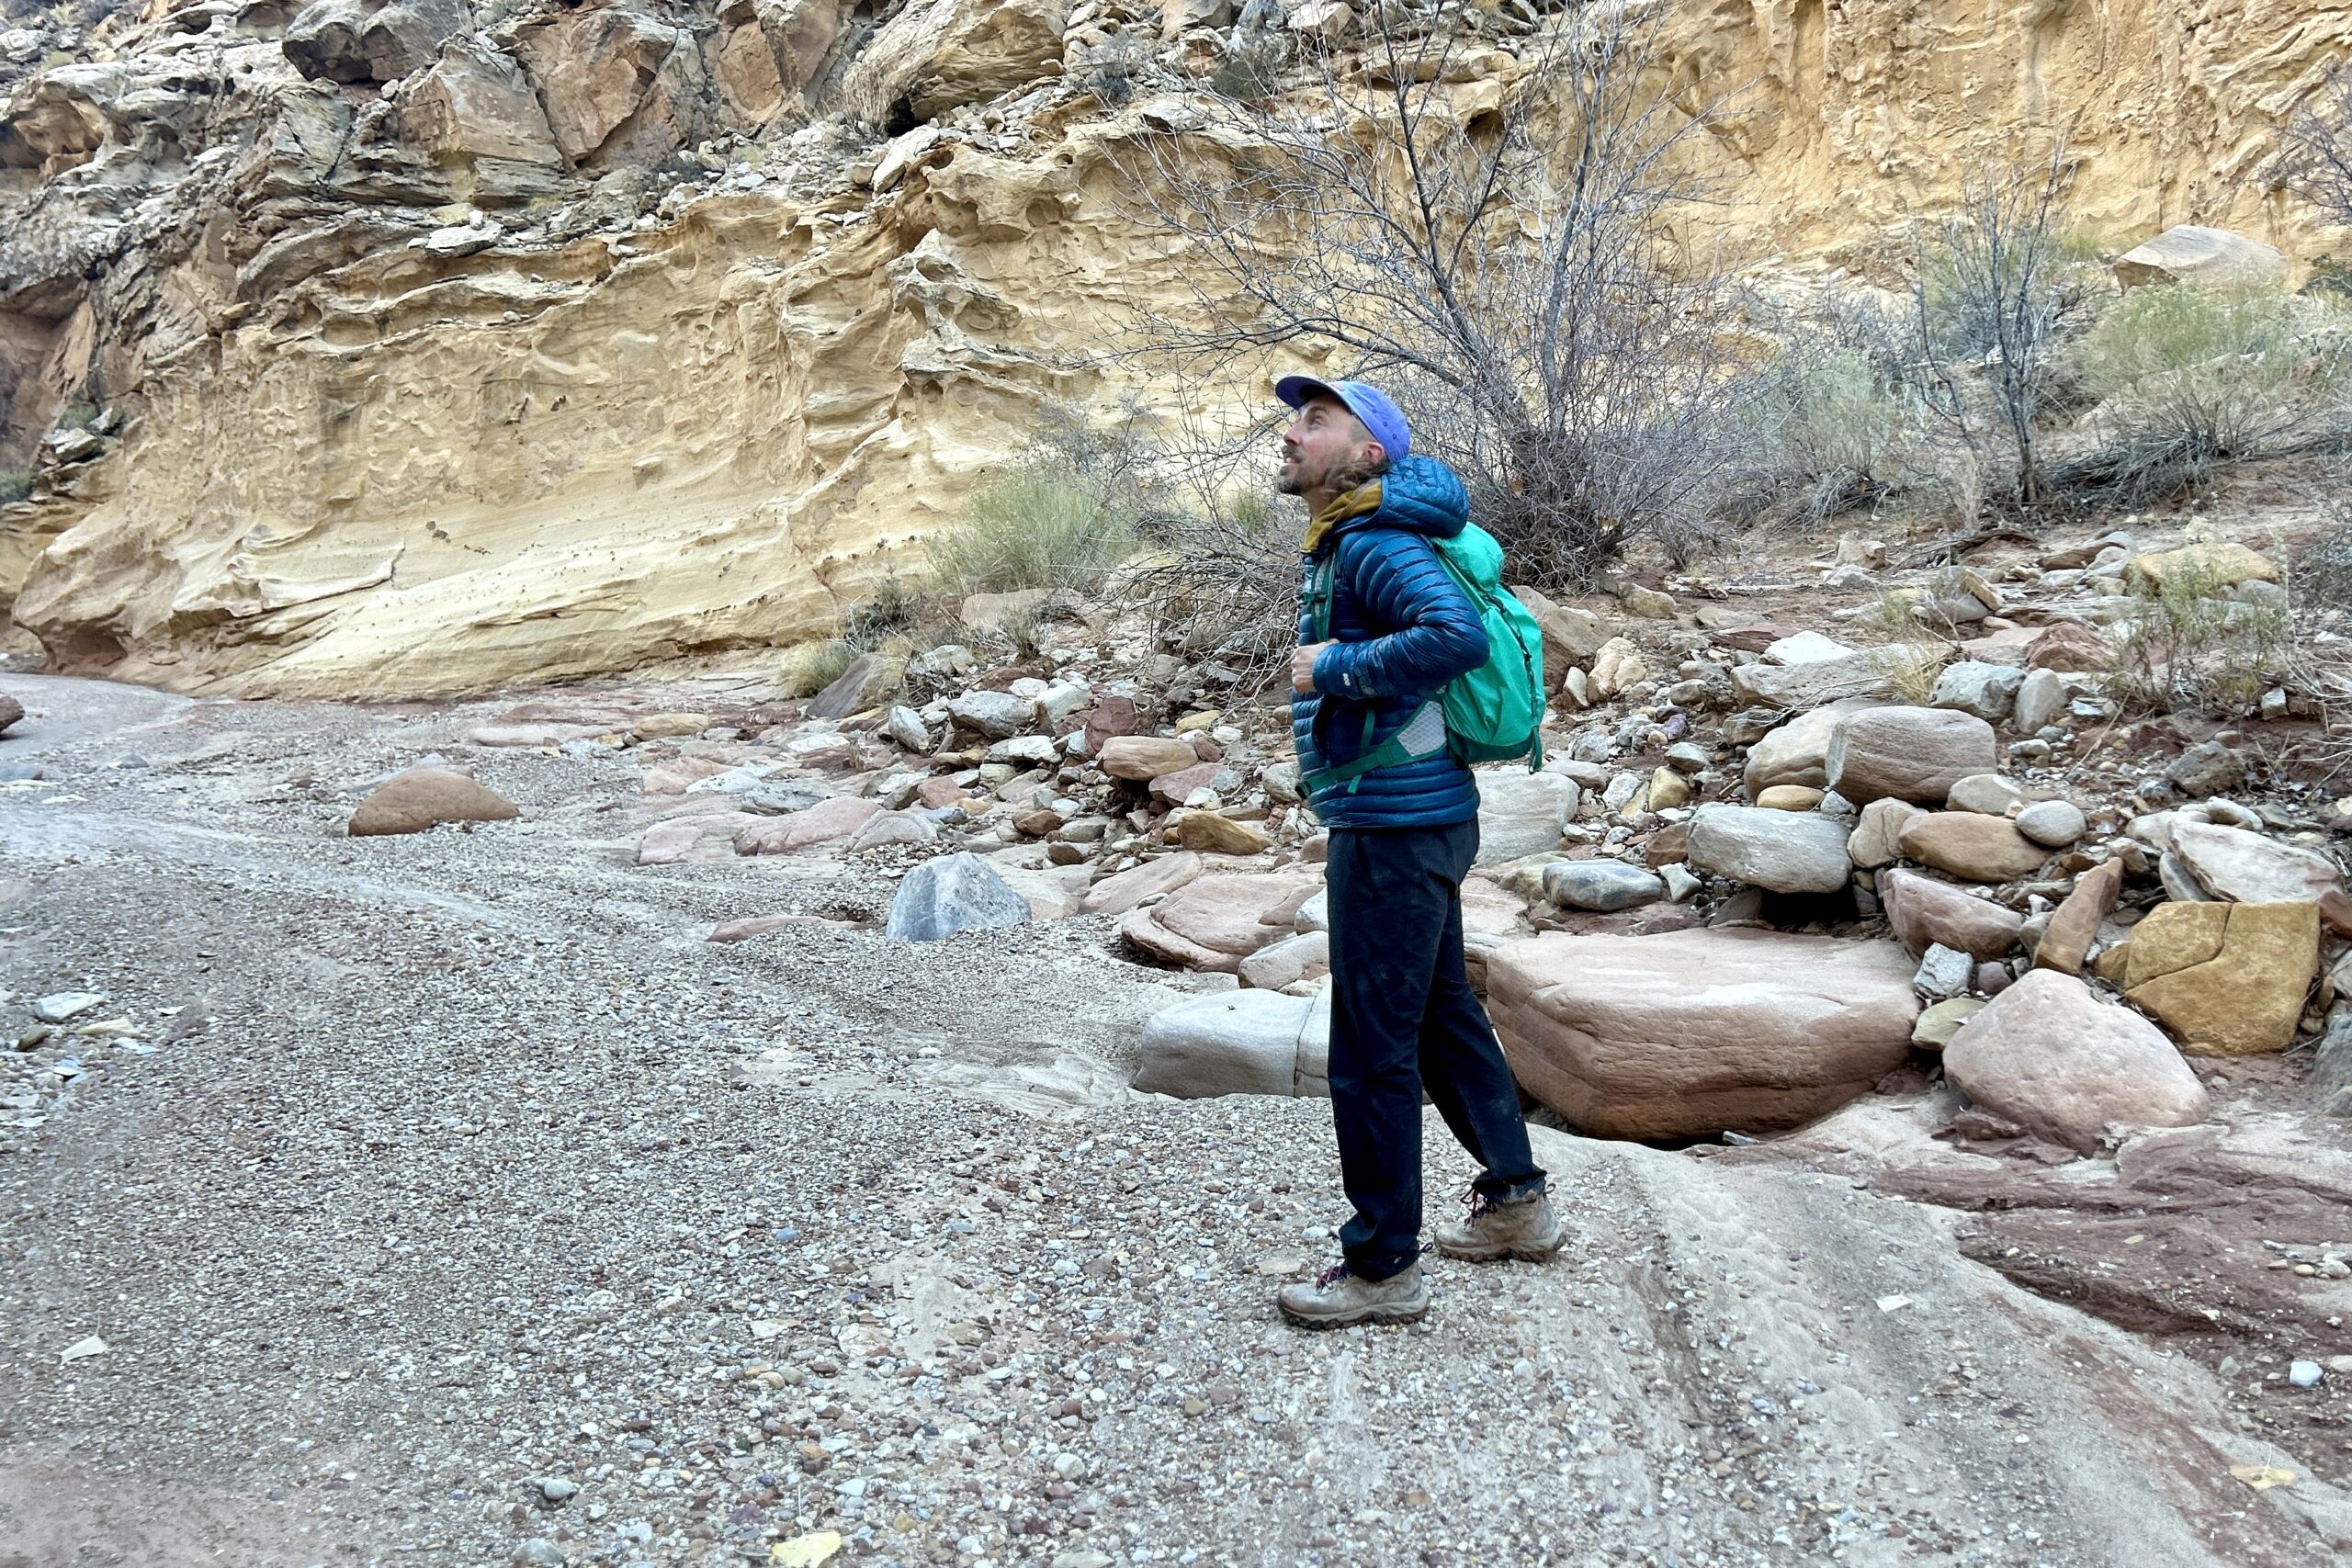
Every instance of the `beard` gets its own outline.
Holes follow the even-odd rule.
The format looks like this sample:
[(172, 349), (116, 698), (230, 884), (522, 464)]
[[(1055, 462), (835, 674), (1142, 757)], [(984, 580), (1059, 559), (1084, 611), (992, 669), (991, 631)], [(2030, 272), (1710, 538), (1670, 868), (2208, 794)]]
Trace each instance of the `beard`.
[(1314, 487), (1320, 475), (1310, 475), (1304, 458), (1293, 459), (1286, 458), (1278, 467), (1275, 483), (1276, 493), (1290, 495), (1303, 494)]

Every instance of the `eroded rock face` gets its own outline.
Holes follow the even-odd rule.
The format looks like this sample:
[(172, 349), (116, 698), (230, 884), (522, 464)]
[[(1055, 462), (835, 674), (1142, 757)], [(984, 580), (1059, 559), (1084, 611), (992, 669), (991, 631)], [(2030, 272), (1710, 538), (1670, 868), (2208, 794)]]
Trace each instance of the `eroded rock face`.
[[(159, 10), (110, 22), (105, 58), (26, 63), (0, 116), (0, 468), (24, 468), (60, 409), (87, 400), (121, 416), (52, 464), (0, 533), (0, 586), (61, 667), (192, 689), (384, 696), (465, 692), (817, 633), (959, 509), (974, 478), (1029, 440), (1040, 401), (1069, 392), (1061, 365), (1099, 346), (1099, 315), (1072, 306), (1106, 276), (1137, 280), (1161, 307), (1186, 300), (1159, 239), (1126, 221), (1136, 136), (1183, 120), (1212, 60), (1174, 11), (1169, 56), (1195, 78), (1114, 109), (1083, 90), (1104, 23), (1068, 28), (1059, 0), (675, 0), (468, 10), (465, 0), (318, 0), (309, 6)], [(1942, 0), (1908, 12), (1837, 15), (1805, 51), (1792, 0), (1744, 11), (1668, 13), (1665, 69), (1756, 85), (1722, 147), (1740, 174), (1730, 227), (1767, 252), (1803, 257), (1883, 232), (1941, 173), (1891, 172), (1889, 146), (1937, 146), (1949, 171), (2000, 140), (2004, 83), (2054, 104), (2116, 105), (2184, 130), (2161, 141), (2085, 133), (2103, 230), (2144, 240), (2182, 199), (2219, 227), (2314, 254), (2234, 169), (2240, 150), (2322, 62), (2326, 34), (2310, 0), (2233, 10), (2158, 48), (2075, 10), (2022, 31)], [(1759, 665), (1774, 701), (1797, 705), (1881, 685), (1871, 670)], [(1511, 56), (1490, 49), (1464, 96), (1491, 102)], [(1107, 370), (1087, 398), (1174, 395)], [(846, 130), (852, 113), (894, 136), (881, 147)], [(1344, 25), (1346, 6), (1315, 6), (1314, 29)]]
[(2205, 1088), (2162, 1032), (2129, 1009), (2099, 1002), (2081, 979), (2039, 968), (2001, 993), (1967, 1021), (1942, 1051), (1946, 1073), (1971, 1099), (2043, 1138), (2086, 1153), (2095, 1150), (2109, 1122), (2141, 1126), (2182, 1126), (2203, 1120), (2208, 1104)]
[(1859, 1096), (1906, 1057), (1920, 1004), (1911, 987), (1916, 964), (1895, 945), (1741, 930), (1697, 930), (1638, 937), (1549, 935), (1502, 944), (1487, 958), (1489, 1010), (1515, 1072), (1525, 1088), (1588, 1134), (1613, 1137), (1669, 1138), (1792, 1127)]

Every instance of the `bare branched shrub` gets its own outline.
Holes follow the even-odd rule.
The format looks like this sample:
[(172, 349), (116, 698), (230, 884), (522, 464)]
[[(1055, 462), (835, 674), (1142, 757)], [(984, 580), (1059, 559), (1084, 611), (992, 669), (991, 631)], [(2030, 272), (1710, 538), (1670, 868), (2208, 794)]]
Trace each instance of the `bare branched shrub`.
[(2338, 228), (2352, 228), (2352, 66), (2338, 63), (2326, 72), (2317, 88), (2296, 107), (2284, 129), (2280, 171), (2290, 189), (2317, 208), (2326, 221)]
[(1965, 178), (1958, 203), (1919, 231), (1914, 267), (1914, 310), (1919, 385), (1945, 435), (1972, 455), (1962, 468), (1981, 483), (1989, 478), (2027, 506), (2041, 502), (2049, 492), (2040, 444), (2040, 423), (2060, 385), (2064, 339), (2088, 321), (2100, 286), (2081, 247), (2069, 239), (2064, 197), (2071, 164), (2062, 138), (2041, 158), (1995, 160)]
[(1731, 474), (1736, 446), (1726, 296), (1709, 255), (1690, 235), (1703, 195), (1681, 151), (1716, 118), (1714, 106), (1676, 93), (1661, 57), (1655, 9), (1595, 6), (1554, 19), (1521, 41), (1520, 69), (1495, 100), (1462, 93), (1465, 49), (1485, 46), (1460, 28), (1384, 6), (1368, 14), (1361, 46), (1349, 57), (1307, 43), (1290, 92), (1253, 103), (1222, 96), (1202, 103), (1196, 121), (1143, 140), (1128, 174), (1139, 220), (1166, 232), (1189, 296), (1178, 310), (1142, 310), (1144, 336), (1162, 361), (1223, 369), (1280, 347), (1380, 383), (1408, 410), (1418, 446), (1453, 464), (1471, 489), (1475, 515), (1512, 551), (1514, 570), (1550, 583), (1582, 581), (1636, 536), (1705, 524)]
[(1903, 389), (1883, 366), (1858, 349), (1802, 340), (1792, 344), (1758, 379), (1758, 394), (1750, 404), (1757, 480), (1771, 492), (1793, 492), (1797, 519), (1809, 525), (1846, 512), (1877, 507), (1909, 479)]

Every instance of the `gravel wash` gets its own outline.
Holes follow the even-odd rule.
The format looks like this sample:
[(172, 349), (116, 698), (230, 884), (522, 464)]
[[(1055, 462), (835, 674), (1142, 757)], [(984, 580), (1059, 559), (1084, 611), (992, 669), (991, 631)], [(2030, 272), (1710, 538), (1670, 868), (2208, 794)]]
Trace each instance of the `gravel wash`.
[[(1121, 959), (1106, 919), (1027, 927), (909, 948), (856, 925), (794, 926), (735, 945), (703, 941), (715, 920), (778, 911), (870, 917), (889, 890), (870, 870), (803, 857), (635, 867), (634, 770), (610, 760), (469, 751), (458, 760), (525, 807), (521, 821), (385, 840), (340, 838), (350, 786), (452, 744), (468, 711), (187, 703), (94, 683), (5, 677), (0, 687), (62, 718), (9, 743), (48, 775), (0, 793), (0, 1022), (24, 1039), (39, 996), (101, 992), (105, 1003), (5, 1061), (0, 1199), (0, 1565), (727, 1563), (825, 1561), (880, 1564), (2311, 1564), (2352, 1524), (2343, 1493), (2307, 1478), (2259, 1490), (2231, 1472), (2280, 1457), (2225, 1427), (2207, 1373), (1959, 1257), (1951, 1215), (1820, 1172), (1738, 1167), (1534, 1130), (1573, 1239), (1550, 1266), (1429, 1263), (1435, 1307), (1422, 1325), (1307, 1335), (1276, 1319), (1273, 1287), (1329, 1259), (1345, 1209), (1321, 1101), (1146, 1100), (1123, 1088), (1135, 1028), (1193, 983)], [(1432, 1219), (1472, 1174), (1435, 1121), (1429, 1125)]]

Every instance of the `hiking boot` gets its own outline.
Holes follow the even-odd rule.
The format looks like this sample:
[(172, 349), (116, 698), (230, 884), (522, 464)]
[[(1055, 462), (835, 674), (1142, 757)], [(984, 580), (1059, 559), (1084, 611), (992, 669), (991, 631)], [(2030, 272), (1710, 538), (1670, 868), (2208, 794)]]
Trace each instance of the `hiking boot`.
[(1440, 1225), (1434, 1242), (1441, 1255), (1460, 1260), (1488, 1261), (1508, 1258), (1541, 1262), (1559, 1251), (1567, 1237), (1544, 1192), (1538, 1192), (1521, 1199), (1498, 1201), (1474, 1190), (1464, 1197), (1470, 1211), (1464, 1219)]
[(1278, 1294), (1278, 1305), (1284, 1315), (1298, 1325), (1318, 1328), (1345, 1326), (1368, 1322), (1408, 1322), (1419, 1319), (1428, 1311), (1429, 1296), (1416, 1261), (1384, 1280), (1369, 1280), (1353, 1274), (1344, 1263), (1323, 1271), (1314, 1282), (1286, 1284)]

